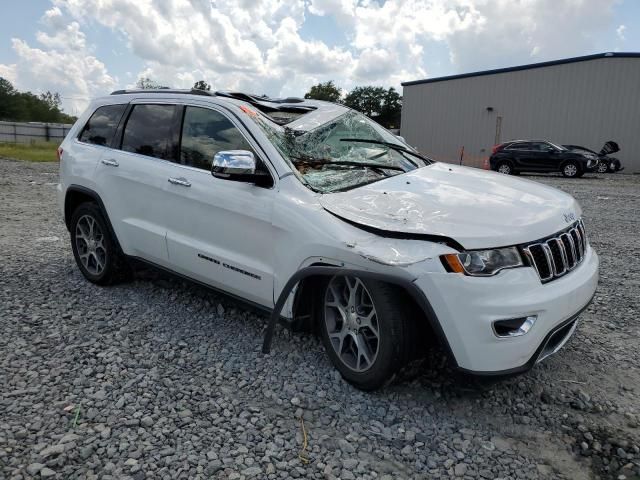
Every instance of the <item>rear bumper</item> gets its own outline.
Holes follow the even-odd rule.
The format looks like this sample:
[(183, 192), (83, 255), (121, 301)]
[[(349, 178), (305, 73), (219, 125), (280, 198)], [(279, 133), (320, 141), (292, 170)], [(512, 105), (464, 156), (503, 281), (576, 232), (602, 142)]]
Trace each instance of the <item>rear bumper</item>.
[[(520, 268), (504, 271), (493, 277), (470, 277), (447, 273), (428, 274), (418, 278), (415, 283), (428, 297), (456, 363), (461, 370), (482, 375), (501, 375), (520, 372), (529, 369), (538, 361), (559, 349), (571, 333), (578, 316), (589, 304), (597, 288), (599, 262), (595, 251), (589, 247), (582, 264), (570, 273), (549, 283), (542, 284), (533, 268)], [(510, 337), (498, 337), (493, 329), (494, 321), (518, 318), (535, 316), (535, 322), (529, 331), (523, 335)]]

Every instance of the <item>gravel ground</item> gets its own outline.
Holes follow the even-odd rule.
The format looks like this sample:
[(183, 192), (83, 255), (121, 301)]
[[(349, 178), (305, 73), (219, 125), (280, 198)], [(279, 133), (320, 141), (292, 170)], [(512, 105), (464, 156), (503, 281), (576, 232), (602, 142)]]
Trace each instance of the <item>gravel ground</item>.
[(103, 289), (85, 281), (74, 264), (67, 233), (55, 205), (56, 164), (21, 163), (0, 158), (0, 478), (189, 478), (226, 479), (273, 478), (364, 479), (499, 478), (640, 479), (640, 396), (639, 353), (640, 256), (638, 251), (640, 176), (613, 175), (570, 180), (554, 177), (530, 177), (573, 193), (582, 204), (590, 238), (601, 257), (601, 283), (594, 302), (583, 315), (579, 330), (565, 348), (530, 372), (514, 378), (489, 381), (463, 376), (450, 370), (438, 354), (404, 372), (402, 380), (380, 392), (365, 394), (343, 382), (328, 362), (318, 338), (278, 329), (271, 356), (259, 354), (266, 319), (225, 297), (158, 272), (141, 270), (133, 282)]

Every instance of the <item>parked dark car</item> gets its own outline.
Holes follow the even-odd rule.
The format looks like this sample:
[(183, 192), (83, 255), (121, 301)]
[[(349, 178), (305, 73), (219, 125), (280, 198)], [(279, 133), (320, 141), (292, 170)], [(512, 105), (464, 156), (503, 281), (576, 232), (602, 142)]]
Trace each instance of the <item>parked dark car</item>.
[(619, 159), (608, 155), (621, 151), (617, 143), (613, 141), (607, 141), (598, 153), (585, 147), (576, 145), (562, 145), (566, 148), (574, 152), (583, 153), (587, 152), (598, 156), (599, 162), (596, 171), (599, 173), (614, 173), (624, 169)]
[(560, 172), (566, 177), (581, 177), (584, 173), (593, 171), (597, 168), (598, 157), (595, 153), (573, 151), (548, 141), (538, 140), (515, 140), (494, 146), (489, 161), (490, 169), (501, 173), (514, 175), (524, 172)]

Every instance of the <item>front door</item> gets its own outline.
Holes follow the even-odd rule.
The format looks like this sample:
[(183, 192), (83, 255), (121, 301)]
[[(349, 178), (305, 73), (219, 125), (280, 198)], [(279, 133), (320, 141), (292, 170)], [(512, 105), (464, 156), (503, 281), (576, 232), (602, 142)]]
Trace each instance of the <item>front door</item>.
[(531, 144), (534, 151), (535, 161), (538, 164), (541, 171), (550, 172), (559, 171), (559, 161), (560, 157), (557, 150), (551, 145), (545, 142), (532, 142)]
[(276, 190), (245, 183), (216, 178), (210, 174), (214, 153), (225, 150), (246, 150), (255, 151), (237, 126), (219, 111), (200, 106), (185, 106), (178, 155), (166, 184), (167, 196), (166, 220), (169, 261), (173, 270), (264, 306), (273, 306), (273, 246), (272, 207)]

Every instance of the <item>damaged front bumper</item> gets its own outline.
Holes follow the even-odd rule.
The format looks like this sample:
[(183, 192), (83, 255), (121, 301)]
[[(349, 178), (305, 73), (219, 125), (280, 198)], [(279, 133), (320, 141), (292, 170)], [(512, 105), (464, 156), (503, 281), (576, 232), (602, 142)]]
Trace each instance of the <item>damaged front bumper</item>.
[[(549, 283), (542, 284), (533, 268), (521, 268), (506, 270), (493, 277), (477, 278), (447, 273), (430, 273), (420, 277), (415, 282), (428, 296), (448, 343), (456, 364), (461, 370), (480, 375), (498, 375), (516, 373), (531, 368), (534, 364), (560, 349), (573, 332), (578, 316), (590, 302), (597, 287), (599, 263), (597, 255), (590, 246), (582, 264), (570, 273)], [(502, 320), (535, 317), (533, 325), (523, 334), (498, 336), (493, 325)]]

